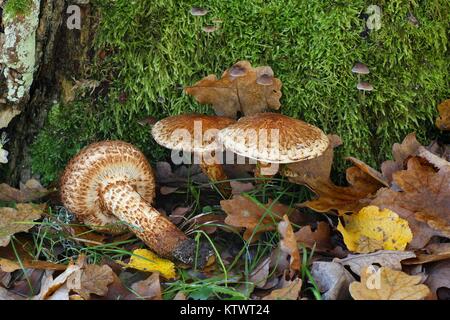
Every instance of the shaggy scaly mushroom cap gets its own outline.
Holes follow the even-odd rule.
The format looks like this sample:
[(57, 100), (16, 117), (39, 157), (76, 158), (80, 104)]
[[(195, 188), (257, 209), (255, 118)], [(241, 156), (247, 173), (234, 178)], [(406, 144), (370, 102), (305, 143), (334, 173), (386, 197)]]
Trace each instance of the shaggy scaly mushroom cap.
[(295, 119), (276, 113), (261, 113), (251, 116), (243, 117), (237, 122), (220, 131), (219, 135), (219, 139), (227, 149), (232, 151), (239, 155), (267, 163), (291, 163), (314, 158), (320, 156), (326, 149), (329, 143), (328, 137), (324, 134), (322, 130), (300, 120)]
[[(157, 143), (171, 150), (181, 150), (187, 152), (194, 152), (201, 153), (220, 149), (220, 146), (217, 142), (217, 135), (218, 131), (229, 126), (235, 122), (234, 120), (226, 117), (195, 114), (188, 114), (184, 115), (179, 115), (166, 118), (159, 121), (152, 127), (152, 135)], [(184, 139), (183, 133), (189, 134), (190, 139)], [(196, 124), (201, 131), (197, 132), (195, 130)]]
[[(119, 141), (103, 141), (86, 147), (70, 161), (61, 179), (61, 197), (65, 206), (77, 216), (79, 220), (99, 231), (109, 231), (115, 233), (130, 229), (152, 249), (160, 255), (169, 258), (174, 258), (186, 264), (193, 264), (196, 248), (195, 240), (189, 238), (164, 216), (154, 209), (151, 204), (155, 196), (155, 182), (153, 172), (144, 155), (136, 148), (130, 144)], [(211, 254), (207, 248), (200, 248), (200, 265), (204, 264)]]
[[(217, 135), (220, 130), (234, 123), (236, 121), (226, 117), (192, 114), (168, 117), (159, 121), (152, 127), (152, 135), (157, 143), (169, 149), (195, 153), (202, 155), (208, 153), (214, 154), (218, 151), (222, 151), (222, 145), (218, 142)], [(213, 182), (226, 180), (228, 179), (221, 164), (219, 163), (212, 163), (214, 159), (205, 162), (203, 155), (200, 166), (203, 171), (209, 178)], [(229, 183), (218, 183), (219, 189), (224, 196), (228, 196), (230, 192)]]

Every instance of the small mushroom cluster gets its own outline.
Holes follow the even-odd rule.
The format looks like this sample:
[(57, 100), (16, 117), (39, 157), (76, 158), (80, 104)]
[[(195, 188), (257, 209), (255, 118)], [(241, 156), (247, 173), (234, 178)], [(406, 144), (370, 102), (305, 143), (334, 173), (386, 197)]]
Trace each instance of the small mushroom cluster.
[[(212, 24), (203, 26), (202, 29), (205, 33), (210, 33), (214, 32), (219, 29), (220, 29), (220, 25), (222, 22), (222, 20), (216, 18), (212, 20)], [(207, 9), (199, 7), (193, 7), (190, 9), (190, 13), (192, 16), (199, 17), (205, 16), (207, 15), (209, 11)]]
[(360, 62), (357, 62), (353, 67), (351, 72), (357, 74), (358, 78), (358, 82), (357, 87), (358, 90), (362, 91), (364, 97), (366, 91), (369, 92), (373, 90), (374, 88), (370, 83), (365, 81), (361, 81), (361, 75), (366, 75), (370, 73), (370, 71), (368, 67), (364, 64)]

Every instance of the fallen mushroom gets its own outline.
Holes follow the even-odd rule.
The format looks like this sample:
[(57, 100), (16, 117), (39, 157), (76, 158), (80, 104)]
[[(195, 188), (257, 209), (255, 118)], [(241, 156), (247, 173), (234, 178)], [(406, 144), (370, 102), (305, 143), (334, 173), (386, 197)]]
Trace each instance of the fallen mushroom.
[(189, 238), (164, 216), (151, 206), (155, 195), (155, 182), (152, 169), (145, 157), (137, 148), (130, 144), (120, 141), (104, 141), (89, 145), (79, 152), (68, 164), (61, 179), (61, 199), (66, 208), (75, 214), (79, 220), (96, 230), (105, 232), (119, 233), (129, 229), (133, 232), (158, 254), (164, 257), (175, 259), (185, 264), (192, 265), (196, 257), (198, 266), (204, 266), (213, 253), (207, 245), (203, 243), (198, 249), (195, 241)]
[(226, 149), (245, 157), (259, 161), (255, 175), (257, 177), (274, 175), (276, 172), (267, 173), (271, 164), (284, 164), (297, 162), (314, 158), (319, 156), (326, 150), (329, 143), (328, 137), (318, 128), (299, 120), (275, 113), (262, 113), (251, 116), (243, 117), (237, 122), (227, 127), (219, 132), (219, 139), (223, 144)]
[[(234, 123), (235, 121), (226, 117), (192, 114), (169, 117), (161, 120), (154, 125), (152, 129), (152, 135), (157, 143), (169, 149), (179, 151), (193, 153), (196, 157), (200, 158), (200, 166), (202, 170), (212, 182), (224, 181), (228, 179), (223, 167), (216, 157), (216, 153), (222, 151), (220, 145), (217, 140), (217, 135), (220, 130)], [(222, 182), (217, 184), (217, 186), (224, 197), (229, 196), (231, 188), (228, 182)]]

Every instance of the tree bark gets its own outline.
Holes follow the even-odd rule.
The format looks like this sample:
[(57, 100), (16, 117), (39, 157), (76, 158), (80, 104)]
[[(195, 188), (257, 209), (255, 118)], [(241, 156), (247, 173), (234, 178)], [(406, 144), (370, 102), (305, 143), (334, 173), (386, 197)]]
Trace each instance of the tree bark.
[(74, 1), (68, 2), (64, 0), (42, 0), (40, 4), (39, 24), (36, 34), (36, 65), (33, 80), (28, 99), (19, 106), (22, 112), (11, 121), (7, 129), (8, 136), (10, 140), (6, 148), (10, 152), (7, 170), (4, 170), (1, 180), (15, 186), (20, 182), (24, 182), (32, 177), (31, 166), (30, 147), (39, 131), (43, 127), (48, 112), (52, 105), (60, 100), (67, 90), (70, 90), (73, 79), (80, 79), (84, 77), (94, 56), (94, 52), (92, 46), (98, 21), (98, 14), (94, 12), (89, 4), (81, 4), (82, 0), (78, 6), (81, 10), (81, 29), (68, 29), (67, 20), (71, 16), (67, 12), (67, 6), (72, 5)]

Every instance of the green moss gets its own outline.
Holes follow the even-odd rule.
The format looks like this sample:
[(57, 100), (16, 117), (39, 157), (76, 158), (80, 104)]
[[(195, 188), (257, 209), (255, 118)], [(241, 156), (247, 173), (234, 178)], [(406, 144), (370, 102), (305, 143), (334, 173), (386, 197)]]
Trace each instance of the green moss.
[(7, 0), (4, 9), (5, 16), (10, 17), (14, 17), (18, 15), (22, 15), (26, 14), (30, 11), (33, 1), (34, 0)]
[(127, 132), (118, 133), (114, 123), (110, 121), (112, 115), (109, 110), (105, 110), (92, 108), (88, 102), (84, 101), (79, 101), (64, 106), (58, 104), (53, 106), (50, 110), (45, 128), (39, 134), (36, 140), (32, 146), (32, 166), (33, 172), (41, 174), (41, 182), (45, 184), (56, 181), (69, 160), (83, 147), (95, 141), (121, 139), (131, 142), (143, 150), (147, 151), (147, 155), (151, 161), (161, 157), (163, 150), (157, 147), (151, 139), (148, 127), (143, 127), (137, 123), (129, 123)]
[[(381, 0), (376, 2), (383, 10), (380, 30), (370, 32), (367, 38), (360, 36), (366, 22), (358, 16), (374, 1), (359, 0), (343, 2), (326, 1), (272, 0), (188, 1), (164, 0), (146, 1), (144, 0), (96, 1), (101, 8), (102, 18), (96, 47), (111, 52), (98, 68), (98, 79), (109, 78), (111, 85), (107, 103), (102, 104), (104, 119), (108, 124), (101, 132), (100, 136), (112, 136), (123, 139), (129, 137), (135, 142), (146, 141), (144, 147), (147, 154), (153, 154), (148, 132), (143, 135), (130, 133), (136, 128), (136, 120), (144, 115), (150, 115), (160, 118), (173, 114), (196, 111), (203, 112), (209, 109), (194, 102), (192, 98), (185, 96), (179, 88), (193, 83), (212, 72), (218, 75), (238, 60), (247, 59), (254, 65), (270, 65), (283, 84), (282, 113), (301, 118), (322, 128), (328, 133), (338, 133), (345, 142), (339, 155), (353, 155), (376, 166), (390, 154), (391, 145), (403, 139), (406, 134), (416, 131), (420, 139), (426, 139), (436, 113), (435, 108), (437, 103), (450, 95), (449, 83), (448, 32), (450, 4), (447, 0), (420, 1), (398, 0)], [(362, 61), (369, 66), (371, 73), (363, 78), (374, 85), (375, 89), (363, 99), (356, 89), (357, 77), (350, 72), (355, 61)], [(223, 20), (222, 29), (211, 34), (203, 33), (201, 26), (212, 23), (214, 17)], [(194, 17), (188, 12), (192, 6), (202, 6), (211, 10), (205, 17)], [(417, 27), (408, 21), (407, 14), (411, 11), (421, 24)], [(128, 97), (125, 103), (118, 100), (124, 92)], [(97, 133), (98, 129), (95, 123), (89, 130)], [(343, 166), (340, 159), (337, 166)]]

